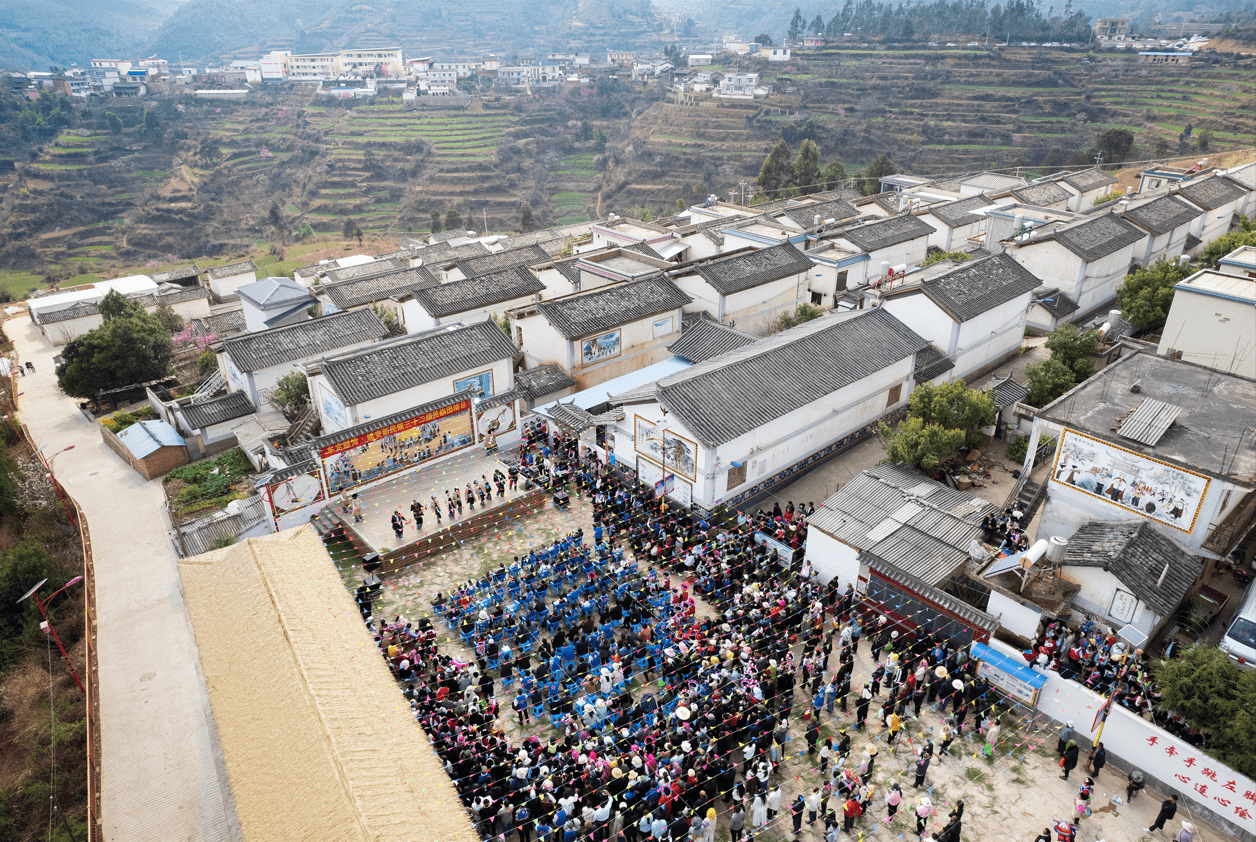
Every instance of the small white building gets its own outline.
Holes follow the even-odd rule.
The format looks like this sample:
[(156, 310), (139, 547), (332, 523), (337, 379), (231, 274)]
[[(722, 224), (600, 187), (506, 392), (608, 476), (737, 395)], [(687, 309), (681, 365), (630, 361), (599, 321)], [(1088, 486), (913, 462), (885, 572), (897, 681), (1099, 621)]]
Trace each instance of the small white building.
[(1250, 246), (1243, 246), (1221, 258), (1218, 263), (1218, 271), (1224, 274), (1256, 279), (1256, 247)]
[(1122, 217), (1145, 231), (1150, 235), (1142, 252), (1134, 254), (1136, 259), (1142, 266), (1149, 266), (1161, 257), (1174, 258), (1186, 252), (1186, 241), (1191, 229), (1200, 225), (1200, 217), (1208, 213), (1174, 195), (1166, 195), (1151, 199), (1130, 202), (1121, 213)]
[(1256, 379), (1256, 269), (1247, 277), (1204, 269), (1175, 284), (1173, 298), (1157, 352), (1210, 368)]
[(717, 321), (731, 325), (740, 325), (743, 330), (763, 334), (782, 313), (791, 312), (808, 299), (808, 279), (814, 264), (789, 241), (762, 249), (746, 249), (707, 261), (692, 264), (671, 273), (676, 285), (693, 300), (690, 310), (703, 310)]
[(238, 297), (238, 288), (256, 282), (258, 268), (252, 259), (239, 262), (210, 268), (206, 271), (209, 286), (216, 301), (233, 300)]
[(218, 356), (219, 368), (228, 385), (228, 390), (245, 392), (254, 406), (262, 406), (280, 378), (294, 371), (297, 363), (342, 349), (362, 346), (384, 339), (387, 329), (373, 311), (366, 309), (333, 314), (253, 333), (247, 333), (223, 340)]
[(1095, 200), (1111, 192), (1117, 182), (1116, 178), (1096, 167), (1062, 174), (1058, 179), (1058, 183), (1074, 195), (1067, 207), (1068, 211), (1083, 212), (1094, 206)]
[(927, 247), (935, 247), (945, 252), (964, 250), (969, 245), (968, 238), (983, 231), (987, 221), (985, 216), (974, 212), (991, 206), (995, 203), (981, 194), (949, 202), (931, 204), (917, 215), (918, 219), (931, 226), (934, 230), (927, 240)]
[(758, 54), (760, 58), (766, 59), (770, 62), (788, 62), (791, 57), (791, 48), (787, 47), (778, 47), (760, 46)]
[(176, 426), (184, 438), (194, 460), (217, 454), (238, 445), (235, 429), (245, 417), (255, 414), (256, 410), (246, 392), (238, 391), (193, 403), (181, 404), (177, 402), (172, 408), (177, 422)]
[(377, 269), (377, 263), (327, 273), (327, 280), (313, 291), (324, 314), (366, 308), (377, 309), (381, 312), (392, 312), (397, 316), (398, 324), (404, 324), (404, 315), (401, 302), (417, 289), (437, 285), (437, 281), (425, 267)]
[(62, 293), (55, 293), (31, 299), (26, 306), (34, 322), (53, 346), (63, 345), (94, 330), (104, 323), (98, 305), (110, 291), (116, 291), (143, 307), (147, 313), (153, 313), (161, 306), (168, 306), (172, 311), (187, 321), (209, 315), (209, 291), (199, 286), (187, 287), (169, 283), (158, 284), (146, 275), (101, 282)]
[(307, 288), (296, 282), (285, 277), (268, 277), (239, 288), (237, 295), (241, 301), (246, 330), (254, 332), (306, 320), (312, 315), (308, 311), (316, 305), (317, 301)]
[(726, 74), (713, 92), (713, 96), (719, 98), (748, 100), (765, 97), (771, 92), (771, 86), (760, 84), (760, 74), (739, 72)]
[(913, 273), (909, 273), (902, 284), (881, 294), (881, 306), (956, 362), (950, 376), (954, 379), (965, 379), (988, 370), (1019, 354), (1032, 293), (1041, 282), (1006, 253), (956, 264), (946, 260), (940, 274), (931, 274), (932, 267), (920, 271), (929, 275), (913, 284)]
[(1204, 244), (1211, 242), (1228, 232), (1238, 207), (1247, 199), (1249, 192), (1245, 187), (1226, 177), (1218, 175), (1210, 175), (1205, 177), (1181, 182), (1176, 189), (1178, 194), (1208, 212), (1201, 216), (1190, 233)]
[(460, 322), (470, 324), (505, 311), (539, 301), (546, 288), (536, 275), (525, 268), (516, 266), (511, 268), (474, 277), (440, 284), (417, 286), (400, 299), (402, 318), (408, 333), (422, 332), (447, 324)]
[(935, 235), (935, 228), (913, 214), (908, 213), (870, 221), (859, 221), (824, 234), (821, 238), (834, 241), (848, 250), (868, 254), (868, 260), (858, 265), (868, 274), (856, 280), (852, 271), (850, 282), (852, 287), (865, 281), (878, 281), (886, 278), (885, 267), (900, 275), (903, 268), (918, 265), (926, 255), (930, 238)]
[(707, 66), (713, 64), (713, 56), (710, 54), (691, 54), (687, 56), (687, 67), (694, 67)]

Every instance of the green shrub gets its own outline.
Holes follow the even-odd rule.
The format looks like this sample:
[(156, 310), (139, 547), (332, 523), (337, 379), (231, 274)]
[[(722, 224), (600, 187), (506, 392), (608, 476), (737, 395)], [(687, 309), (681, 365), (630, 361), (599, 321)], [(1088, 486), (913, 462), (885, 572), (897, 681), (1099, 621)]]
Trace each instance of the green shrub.
[(1018, 464), (1023, 464), (1028, 451), (1028, 447), (1030, 439), (1026, 436), (1020, 434), (1016, 434), (1007, 446), (1007, 456), (1008, 460)]
[(207, 350), (197, 358), (197, 371), (199, 376), (209, 376), (217, 367), (217, 356), (212, 350)]

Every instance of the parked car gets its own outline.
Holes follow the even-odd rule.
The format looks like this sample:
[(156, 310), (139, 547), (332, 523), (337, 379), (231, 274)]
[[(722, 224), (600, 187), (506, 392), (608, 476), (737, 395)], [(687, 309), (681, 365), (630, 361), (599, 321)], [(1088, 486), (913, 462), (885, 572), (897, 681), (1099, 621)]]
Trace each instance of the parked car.
[(974, 41), (967, 44), (968, 47), (977, 47), (981, 46), (980, 42)]
[(1256, 668), (1256, 587), (1251, 587), (1245, 600), (1219, 644), (1219, 648), (1232, 659), (1241, 664)]

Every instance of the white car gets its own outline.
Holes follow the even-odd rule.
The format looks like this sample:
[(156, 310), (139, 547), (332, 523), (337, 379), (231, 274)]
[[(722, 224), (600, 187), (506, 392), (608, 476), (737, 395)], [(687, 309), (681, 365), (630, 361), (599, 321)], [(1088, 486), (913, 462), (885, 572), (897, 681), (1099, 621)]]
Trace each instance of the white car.
[(1256, 586), (1250, 588), (1247, 598), (1219, 644), (1219, 649), (1241, 665), (1256, 668)]
[(955, 47), (959, 46), (954, 42), (950, 42), (945, 45), (948, 47)]
[(969, 42), (966, 47), (977, 47), (981, 46), (979, 42), (975, 41), (973, 42)]

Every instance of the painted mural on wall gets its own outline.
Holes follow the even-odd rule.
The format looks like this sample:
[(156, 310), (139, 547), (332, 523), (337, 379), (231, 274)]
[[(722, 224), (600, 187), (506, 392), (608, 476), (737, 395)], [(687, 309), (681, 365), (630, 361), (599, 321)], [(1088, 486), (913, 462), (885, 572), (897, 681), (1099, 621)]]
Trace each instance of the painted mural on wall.
[(663, 439), (659, 427), (651, 421), (640, 416), (635, 416), (635, 449), (640, 453), (648, 456), (660, 463), (663, 461)]
[(1051, 481), (1065, 485), (1127, 511), (1165, 524), (1186, 533), (1191, 532), (1210, 483), (1209, 478), (1067, 429), (1061, 434)]
[(277, 528), (282, 529), (296, 524), (286, 523), (282, 518), (289, 513), (304, 509), (325, 499), (324, 489), (318, 471), (310, 471), (267, 485), (264, 490)]
[(451, 405), (408, 418), (383, 428), (360, 434), (320, 449), (319, 453), (331, 493), (353, 488), (471, 445), (473, 438), (469, 398)]
[(677, 473), (690, 479), (696, 479), (696, 444), (689, 440), (669, 432), (665, 432), (663, 438), (664, 465)]
[(459, 379), (453, 381), (453, 389), (455, 393), (478, 387), (478, 395), (485, 398), (493, 396), (493, 375), (491, 370), (485, 371)]
[(490, 407), (480, 412), (477, 418), (477, 429), (479, 437), (482, 440), (489, 435), (499, 435), (514, 429), (516, 424), (516, 413), (513, 403)]
[(582, 340), (581, 345), (581, 357), (583, 365), (588, 366), (619, 355), (621, 351), (621, 331), (616, 330), (602, 335)]

